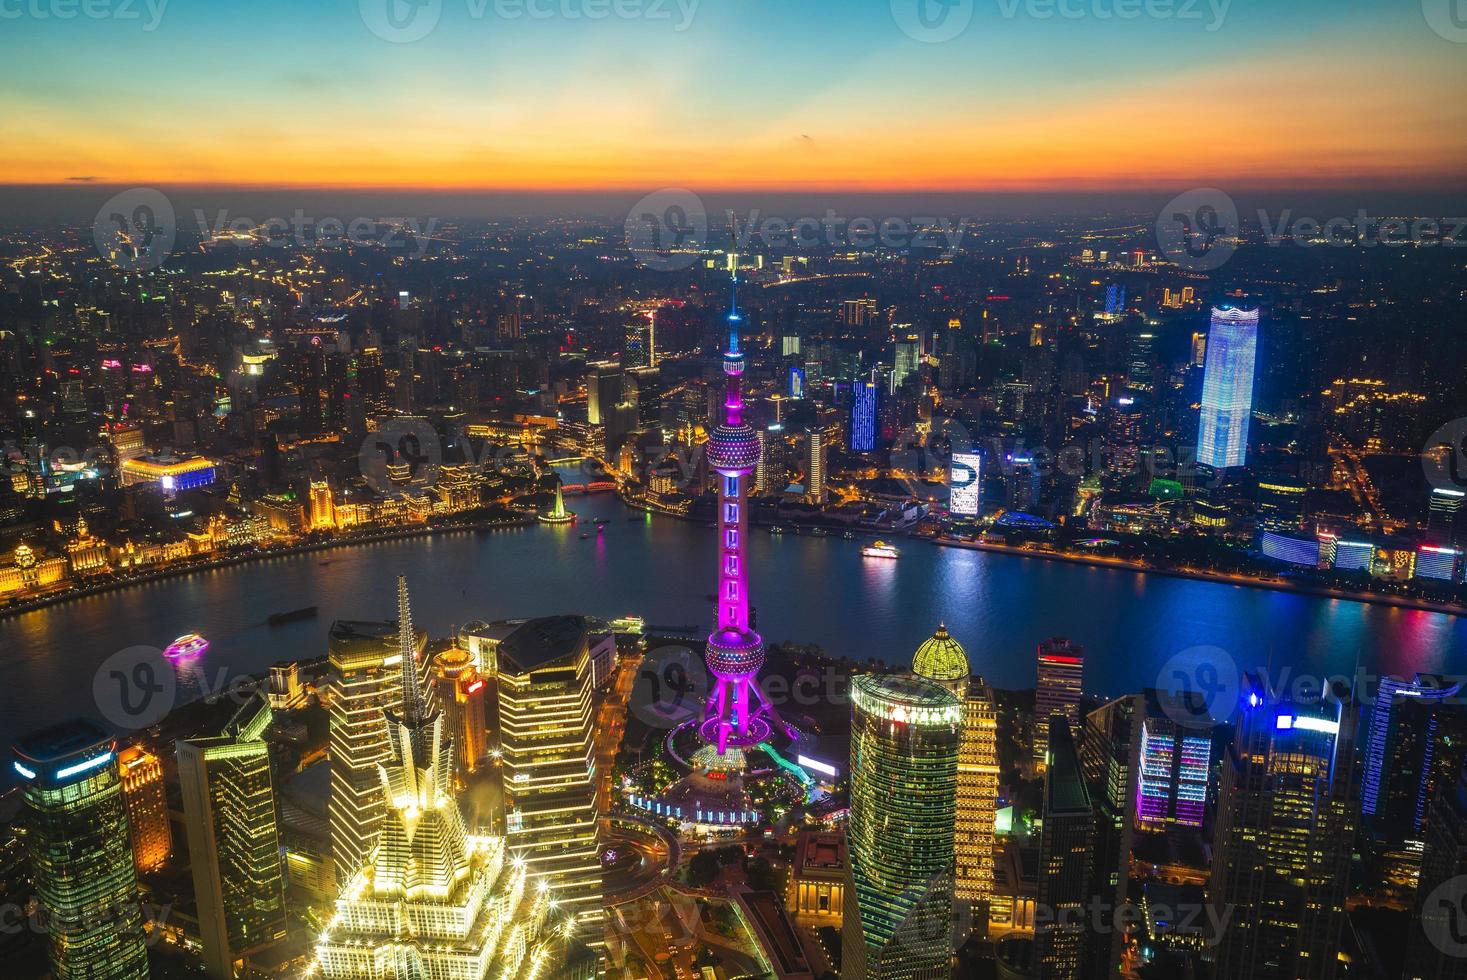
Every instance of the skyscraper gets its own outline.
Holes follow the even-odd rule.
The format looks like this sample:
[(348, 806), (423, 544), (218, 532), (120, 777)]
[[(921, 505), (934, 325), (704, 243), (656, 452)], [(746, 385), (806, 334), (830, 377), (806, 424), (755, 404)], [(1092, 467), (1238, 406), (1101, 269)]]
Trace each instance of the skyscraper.
[(478, 772), (488, 751), (488, 740), (486, 702), (486, 679), (474, 668), (473, 659), (468, 651), (456, 646), (438, 654), (436, 661), (439, 702), (455, 746), (456, 772), (460, 777)]
[(997, 713), (991, 690), (982, 677), (971, 674), (966, 652), (941, 623), (936, 632), (917, 649), (913, 661), (913, 673), (948, 688), (961, 701), (962, 713), (954, 835), (955, 839), (954, 898), (974, 911), (974, 929), (979, 932), (986, 930), (986, 909), (993, 896), (995, 828), (999, 778), (997, 747)]
[(273, 717), (264, 697), (257, 694), (239, 708), (222, 728), (177, 740), (176, 747), (188, 844), (206, 972), (214, 980), (233, 980), (235, 963), (248, 954), (268, 947), (286, 938), (285, 883), (276, 815), (277, 809), (268, 746), (262, 738)]
[(754, 492), (759, 495), (766, 495), (783, 491), (786, 486), (784, 456), (784, 432), (782, 423), (774, 423), (764, 429), (758, 430), (759, 454), (755, 472)]
[(172, 850), (172, 834), (162, 764), (157, 756), (138, 746), (129, 746), (119, 751), (118, 760), (128, 814), (133, 857), (139, 872), (156, 871), (167, 859)]
[(613, 362), (597, 362), (590, 365), (586, 378), (587, 396), (587, 421), (593, 425), (605, 425), (609, 420), (614, 406), (621, 400), (622, 390), (622, 372), (620, 366)]
[(1150, 830), (1163, 830), (1172, 825), (1195, 828), (1202, 828), (1206, 808), (1213, 750), (1213, 723), (1192, 692), (1177, 694), (1149, 689), (1142, 695), (1145, 708), (1140, 727), (1136, 820), (1139, 827)]
[(1064, 716), (1073, 731), (1079, 726), (1079, 708), (1082, 697), (1082, 683), (1084, 652), (1082, 647), (1063, 637), (1055, 637), (1039, 643), (1037, 661), (1037, 679), (1033, 744), (1036, 772), (1044, 772), (1048, 744), (1049, 719), (1055, 715)]
[(819, 505), (824, 504), (827, 462), (828, 457), (823, 432), (817, 428), (808, 429), (805, 437), (806, 455), (805, 464), (806, 476), (805, 495), (807, 502)]
[(592, 699), (596, 676), (587, 621), (579, 616), (559, 616), (525, 621), (500, 641), (495, 651), (507, 840), (511, 853), (525, 860), (532, 879), (553, 881), (560, 903), (591, 926), (601, 921), (601, 871), (596, 809), (595, 711)]
[[(1144, 695), (1129, 695), (1109, 701), (1087, 714), (1079, 744), (1080, 761), (1095, 815), (1091, 891), (1112, 909), (1128, 908), (1130, 859), (1136, 827), (1135, 817), (1140, 761), (1139, 723), (1145, 712)], [(1109, 976), (1120, 962), (1125, 936), (1123, 929), (1096, 930), (1088, 937), (1092, 963), (1105, 965), (1104, 976)]]
[(1438, 729), (1444, 713), (1461, 709), (1454, 703), (1462, 685), (1439, 675), (1417, 674), (1411, 682), (1389, 676), (1381, 679), (1373, 705), (1364, 748), (1364, 767), (1361, 786), (1361, 809), (1364, 816), (1372, 819), (1373, 830), (1395, 843), (1418, 839), (1433, 795)]
[(852, 681), (850, 817), (847, 830), (852, 885), (845, 890), (841, 975), (846, 980), (948, 980), (952, 947), (952, 874), (963, 708), (948, 688), (919, 677), (858, 675)]
[(622, 357), (622, 367), (628, 370), (656, 365), (654, 342), (654, 316), (649, 313), (637, 313), (629, 319), (625, 327)]
[(1094, 815), (1069, 722), (1061, 715), (1052, 715), (1047, 722), (1050, 762), (1045, 772), (1035, 938), (1035, 976), (1041, 980), (1079, 980), (1085, 973), (1087, 940), (1085, 907), (1090, 897), (1094, 836)]
[(1211, 328), (1207, 339), (1197, 456), (1197, 462), (1216, 469), (1245, 465), (1252, 403), (1259, 311), (1223, 306), (1212, 309)]
[(55, 980), (147, 980), (149, 969), (125, 800), (114, 740), (93, 722), (78, 720), (65, 722), (21, 738), (15, 745), (12, 767), (22, 782), (26, 844), (37, 896), (44, 911), (49, 960)]
[(329, 806), (333, 860), (339, 885), (364, 866), (376, 842), (382, 816), (382, 801), (377, 766), (391, 754), (383, 710), (401, 700), (401, 665), (406, 658), (419, 664), (425, 684), (431, 666), (425, 654), (427, 635), (412, 628), (405, 578), (398, 578), (399, 619), (388, 621), (335, 621), (329, 634), (330, 740), (329, 750), (331, 783)]
[(764, 660), (763, 638), (750, 627), (745, 543), (748, 531), (747, 495), (749, 479), (759, 463), (759, 440), (753, 428), (744, 420), (740, 381), (744, 368), (738, 333), (743, 320), (737, 309), (737, 279), (733, 280), (732, 306), (728, 315), (729, 345), (722, 365), (726, 376), (725, 421), (710, 432), (706, 455), (708, 466), (718, 474), (718, 553), (717, 626), (707, 640), (705, 659), (712, 682), (701, 736), (723, 756), (729, 747), (746, 748), (768, 739), (771, 728), (766, 718), (768, 707), (755, 681)]
[(876, 447), (877, 415), (877, 387), (869, 381), (856, 381), (853, 386), (853, 396), (851, 413), (850, 448), (853, 453), (865, 453), (874, 451)]
[(549, 881), (532, 882), (525, 860), (511, 857), (505, 838), (469, 836), (452, 789), (453, 748), (442, 718), (428, 702), (427, 691), (410, 657), (401, 661), (400, 700), (382, 713), (389, 732), (390, 756), (377, 764), (382, 810), (378, 844), (367, 862), (343, 882), (333, 919), (317, 945), (317, 961), (325, 977), (337, 980), (400, 980), (405, 977), (504, 978), (534, 980), (554, 965), (562, 937), (574, 931), (574, 920), (551, 921), (555, 903)]
[(1223, 763), (1209, 899), (1225, 928), (1215, 948), (1217, 980), (1328, 980), (1335, 975), (1349, 879), (1358, 789), (1354, 781), (1358, 709), (1348, 692), (1332, 689), (1319, 701), (1301, 703), (1277, 701), (1263, 683), (1249, 675), (1234, 743)]
[(1409, 980), (1467, 980), (1467, 938), (1462, 932), (1460, 890), (1453, 887), (1454, 880), (1467, 877), (1467, 775), (1462, 775), (1457, 782), (1435, 797), (1426, 826), (1425, 841), (1410, 933), (1407, 942), (1405, 978)]

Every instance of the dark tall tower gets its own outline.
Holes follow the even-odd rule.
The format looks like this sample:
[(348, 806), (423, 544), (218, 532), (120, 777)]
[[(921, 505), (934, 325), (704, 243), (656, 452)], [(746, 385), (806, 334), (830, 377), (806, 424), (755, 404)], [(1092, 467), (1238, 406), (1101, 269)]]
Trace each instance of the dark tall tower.
[(1049, 763), (1045, 775), (1035, 938), (1035, 975), (1041, 980), (1078, 980), (1087, 973), (1086, 907), (1091, 894), (1091, 877), (1094, 843), (1094, 812), (1081, 767), (1079, 755), (1069, 724), (1062, 716), (1052, 716), (1048, 725)]
[(1278, 702), (1262, 681), (1250, 676), (1235, 740), (1224, 760), (1209, 898), (1221, 922), (1228, 922), (1216, 945), (1216, 980), (1327, 980), (1335, 976), (1358, 804), (1354, 759), (1360, 711), (1348, 691), (1332, 690), (1317, 702)]
[(1410, 980), (1467, 980), (1467, 918), (1464, 914), (1463, 901), (1467, 896), (1467, 775), (1456, 785), (1436, 796), (1430, 811), (1412, 925), (1408, 941), (1405, 977)]

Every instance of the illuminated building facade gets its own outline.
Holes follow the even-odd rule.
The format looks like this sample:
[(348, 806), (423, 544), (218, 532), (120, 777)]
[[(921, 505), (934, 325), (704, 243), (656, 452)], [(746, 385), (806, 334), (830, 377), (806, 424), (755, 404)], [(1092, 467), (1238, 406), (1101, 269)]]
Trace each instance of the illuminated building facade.
[(497, 643), (495, 652), (507, 846), (525, 860), (532, 878), (552, 880), (561, 904), (597, 930), (602, 915), (600, 851), (596, 807), (595, 712), (592, 695), (595, 685), (592, 635), (585, 617), (561, 616), (525, 621)]
[(1244, 310), (1225, 306), (1212, 309), (1211, 325), (1207, 341), (1197, 455), (1197, 461), (1216, 470), (1245, 465), (1251, 415), (1259, 314), (1258, 310)]
[(368, 860), (346, 879), (336, 903), (335, 914), (317, 944), (317, 964), (325, 977), (342, 980), (402, 980), (409, 977), (437, 980), (529, 980), (550, 976), (575, 920), (551, 921), (555, 903), (549, 881), (534, 882), (524, 859), (512, 857), (505, 838), (469, 836), (453, 790), (453, 745), (442, 717), (432, 707), (412, 660), (401, 660), (400, 700), (382, 713), (391, 749), (388, 757), (375, 764), (382, 815), (377, 845)]
[(869, 453), (876, 449), (877, 421), (877, 386), (868, 381), (856, 381), (853, 386), (851, 418), (850, 450), (855, 453)]
[(823, 432), (816, 428), (810, 428), (805, 435), (806, 458), (805, 463), (805, 498), (806, 502), (819, 506), (825, 503), (828, 454)]
[(1038, 648), (1037, 669), (1036, 705), (1034, 716), (1034, 761), (1037, 772), (1044, 772), (1048, 744), (1049, 719), (1057, 715), (1065, 717), (1073, 732), (1079, 725), (1079, 708), (1082, 698), (1082, 681), (1084, 661), (1083, 647), (1063, 637), (1055, 637), (1041, 643)]
[(312, 530), (333, 530), (337, 525), (334, 500), (329, 482), (325, 480), (313, 480), (309, 483), (309, 525)]
[(1364, 816), (1372, 819), (1377, 832), (1399, 841), (1419, 839), (1434, 788), (1440, 729), (1447, 713), (1462, 711), (1456, 702), (1462, 685), (1439, 675), (1416, 674), (1412, 681), (1386, 676), (1379, 681), (1364, 745), (1364, 767), (1361, 788), (1361, 811)]
[(1232, 916), (1214, 948), (1217, 980), (1285, 980), (1327, 980), (1335, 975), (1348, 891), (1356, 808), (1355, 757), (1359, 713), (1348, 692), (1331, 689), (1322, 700), (1302, 703), (1277, 702), (1261, 681), (1250, 675), (1246, 680), (1242, 714), (1233, 744), (1223, 765), (1209, 898), (1217, 913)]
[(158, 871), (172, 851), (172, 837), (162, 764), (157, 756), (137, 746), (130, 746), (118, 751), (118, 762), (128, 814), (130, 836), (134, 862), (139, 872)]
[(52, 976), (58, 980), (147, 980), (149, 971), (135, 867), (131, 853), (127, 810), (114, 740), (93, 722), (68, 721), (21, 738), (13, 749), (12, 771), (21, 781), (27, 852), (40, 905), (44, 908), (48, 953)]
[(338, 881), (345, 881), (365, 864), (375, 844), (382, 817), (380, 781), (375, 767), (391, 754), (383, 709), (401, 700), (401, 666), (405, 655), (420, 663), (423, 675), (431, 668), (426, 656), (426, 634), (412, 630), (405, 579), (399, 579), (399, 620), (378, 622), (336, 621), (329, 634), (330, 675), (326, 686), (330, 703), (329, 751), (331, 783), (329, 807), (333, 859)]
[(472, 655), (466, 650), (454, 646), (436, 657), (439, 702), (454, 743), (456, 771), (461, 777), (479, 772), (488, 753), (488, 739), (486, 705), (488, 692), (486, 679), (475, 669)]
[(954, 838), (963, 707), (949, 689), (921, 677), (858, 675), (852, 681), (849, 840), (851, 884), (846, 888), (842, 946), (842, 977), (851, 980), (946, 980), (950, 975)]
[(797, 841), (791, 869), (786, 905), (798, 921), (815, 929), (824, 926), (841, 927), (849, 865), (846, 839), (842, 834), (802, 831)]
[[(911, 666), (914, 674), (945, 686), (961, 701), (962, 713), (954, 835), (955, 844), (954, 898), (981, 912), (986, 910), (994, 895), (994, 859), (996, 808), (999, 786), (999, 764), (997, 752), (997, 711), (991, 690), (982, 678), (971, 674), (966, 652), (941, 623), (936, 632), (917, 649)], [(982, 929), (980, 916), (974, 916), (975, 927)]]
[(769, 710), (755, 681), (765, 658), (762, 637), (750, 628), (746, 543), (749, 525), (747, 501), (748, 483), (758, 464), (760, 443), (754, 430), (743, 418), (741, 383), (744, 365), (738, 334), (743, 320), (737, 309), (735, 280), (734, 302), (728, 315), (729, 347), (723, 359), (726, 378), (725, 420), (709, 434), (706, 455), (708, 465), (718, 476), (718, 519), (717, 624), (707, 642), (705, 659), (712, 682), (701, 732), (704, 740), (722, 755), (731, 747), (743, 749), (767, 740), (772, 729), (765, 717)]
[(628, 321), (625, 328), (622, 356), (622, 366), (627, 369), (650, 367), (656, 365), (656, 358), (654, 342), (654, 319), (652, 314), (639, 313)]
[(178, 740), (176, 746), (185, 822), (205, 968), (211, 979), (233, 980), (236, 964), (249, 954), (262, 950), (286, 939), (285, 873), (282, 861), (269, 750), (263, 736), (273, 717), (262, 695), (248, 700), (220, 730)]
[(1446, 887), (1448, 896), (1456, 895), (1450, 883), (1467, 875), (1467, 774), (1461, 774), (1433, 799), (1425, 830), (1425, 837), (1410, 933), (1407, 939), (1406, 967), (1402, 975), (1409, 980), (1467, 980), (1467, 961), (1451, 943), (1442, 943), (1442, 937), (1460, 936), (1459, 906), (1451, 900), (1441, 900), (1439, 889)]
[[(1160, 831), (1170, 825), (1199, 828), (1204, 824), (1213, 751), (1213, 726), (1204, 711), (1187, 711), (1184, 701), (1169, 692), (1147, 690), (1144, 694), (1146, 713), (1141, 723), (1135, 819), (1141, 828)], [(1183, 724), (1176, 719), (1196, 717), (1197, 723)]]
[(217, 465), (211, 460), (199, 457), (182, 458), (166, 456), (141, 456), (124, 462), (120, 465), (120, 480), (123, 487), (145, 483), (157, 483), (168, 494), (213, 484)]

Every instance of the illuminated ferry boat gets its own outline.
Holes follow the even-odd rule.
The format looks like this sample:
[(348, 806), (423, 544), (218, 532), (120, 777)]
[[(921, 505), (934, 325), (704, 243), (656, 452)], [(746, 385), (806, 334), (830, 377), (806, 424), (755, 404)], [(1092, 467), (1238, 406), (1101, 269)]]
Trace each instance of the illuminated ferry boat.
[(897, 559), (900, 557), (900, 552), (893, 546), (879, 540), (861, 549), (861, 553), (865, 558)]
[(209, 641), (199, 634), (191, 633), (178, 638), (165, 649), (163, 654), (170, 659), (180, 659), (200, 655), (209, 648)]

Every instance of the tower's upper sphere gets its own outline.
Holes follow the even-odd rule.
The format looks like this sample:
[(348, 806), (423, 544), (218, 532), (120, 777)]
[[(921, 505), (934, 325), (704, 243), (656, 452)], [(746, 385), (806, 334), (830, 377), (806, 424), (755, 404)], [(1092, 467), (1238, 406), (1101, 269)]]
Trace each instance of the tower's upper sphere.
[(753, 428), (747, 424), (733, 426), (722, 424), (715, 427), (710, 434), (706, 449), (708, 462), (714, 470), (724, 474), (752, 472), (756, 467), (760, 449), (758, 437)]

